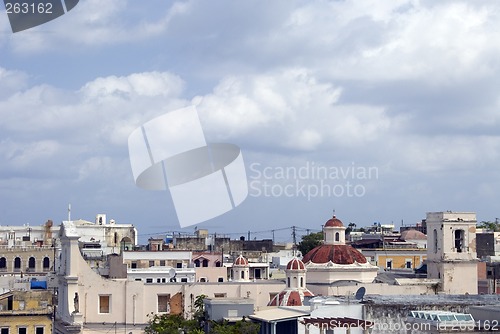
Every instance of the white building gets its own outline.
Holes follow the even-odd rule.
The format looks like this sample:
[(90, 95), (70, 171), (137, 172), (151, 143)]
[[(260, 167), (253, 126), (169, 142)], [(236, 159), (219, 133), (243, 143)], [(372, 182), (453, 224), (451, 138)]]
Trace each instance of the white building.
[(181, 283), (159, 282), (148, 283), (124, 278), (108, 279), (96, 274), (82, 257), (78, 244), (80, 236), (72, 223), (64, 223), (61, 228), (61, 264), (57, 277), (58, 299), (56, 333), (104, 333), (109, 332), (142, 333), (149, 319), (147, 314), (156, 313), (166, 313), (181, 314), (190, 318), (196, 296), (204, 294), (211, 298), (248, 298), (255, 300), (255, 309), (259, 310), (267, 305), (273, 295), (284, 289), (285, 284), (281, 281), (267, 280), (236, 282)]
[(426, 219), (427, 227), (427, 244), (428, 248), (427, 263), (428, 278), (440, 280), (439, 290), (448, 294), (478, 294), (478, 283), (476, 245), (476, 214), (472, 212), (448, 212), (429, 212)]
[(312, 292), (316, 294), (325, 294), (322, 289), (325, 285), (339, 281), (355, 282), (362, 283), (370, 283), (374, 281), (378, 271), (378, 267), (371, 265), (363, 255), (356, 249), (351, 246), (346, 244), (345, 235), (346, 228), (340, 220), (334, 216), (325, 223), (323, 231), (324, 233), (324, 243), (308, 252), (302, 259), (305, 264), (307, 269), (307, 280)]

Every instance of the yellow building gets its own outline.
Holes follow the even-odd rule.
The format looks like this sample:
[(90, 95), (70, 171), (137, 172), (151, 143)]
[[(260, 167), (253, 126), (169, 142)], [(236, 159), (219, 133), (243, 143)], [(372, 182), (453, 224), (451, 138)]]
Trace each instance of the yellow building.
[(52, 292), (45, 290), (32, 290), (28, 291), (11, 291), (0, 295), (0, 334), (50, 334), (52, 331)]
[(377, 266), (381, 269), (387, 270), (398, 269), (403, 269), (412, 270), (419, 267), (426, 258), (427, 256), (427, 249), (409, 248), (387, 248), (385, 249), (363, 249), (362, 251), (363, 255), (369, 259), (371, 263)]

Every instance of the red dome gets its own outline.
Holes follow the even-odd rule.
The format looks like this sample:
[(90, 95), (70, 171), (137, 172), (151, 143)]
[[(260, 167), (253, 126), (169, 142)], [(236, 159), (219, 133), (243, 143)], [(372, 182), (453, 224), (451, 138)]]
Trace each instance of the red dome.
[(233, 264), (233, 265), (240, 266), (248, 266), (248, 260), (244, 257), (241, 255), (239, 255), (235, 260)]
[(281, 292), (272, 299), (268, 304), (268, 306), (303, 306), (303, 301), (304, 297), (312, 297), (314, 296), (310, 291), (306, 289), (302, 291), (298, 290), (288, 290), (288, 289)]
[(336, 264), (352, 264), (356, 262), (359, 263), (367, 263), (366, 258), (356, 249), (349, 245), (329, 245), (321, 245), (316, 247), (310, 251), (304, 256), (302, 261), (305, 263), (312, 262), (318, 264), (332, 262)]
[(287, 270), (305, 270), (305, 266), (303, 262), (299, 259), (297, 258), (293, 258), (287, 265)]
[(324, 227), (344, 227), (343, 223), (334, 215), (334, 216), (325, 223)]

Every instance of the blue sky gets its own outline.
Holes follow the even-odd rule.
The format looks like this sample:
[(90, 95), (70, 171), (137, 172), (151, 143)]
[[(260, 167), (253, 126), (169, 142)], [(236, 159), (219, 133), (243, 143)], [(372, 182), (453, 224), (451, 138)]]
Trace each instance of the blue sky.
[[(72, 217), (93, 220), (97, 213), (104, 213), (118, 222), (135, 224), (142, 235), (180, 229), (169, 192), (144, 191), (134, 185), (128, 154), (127, 139), (131, 132), (148, 120), (184, 106), (196, 105), (208, 142), (229, 142), (241, 147), (250, 182), (262, 170), (296, 169), (313, 165), (328, 168), (377, 168), (376, 177), (280, 178), (275, 175), (265, 180), (277, 191), (267, 197), (255, 190), (234, 210), (197, 226), (221, 233), (272, 230), (294, 225), (317, 230), (331, 216), (333, 208), (341, 220), (367, 226), (375, 221), (398, 224), (418, 222), (429, 211), (477, 211), (478, 220), (493, 220), (499, 216), (497, 194), (500, 188), (499, 91), (500, 46), (500, 4), (496, 1), (272, 1), (168, 1), (82, 0), (72, 11), (42, 26), (12, 34), (4, 9), (0, 13), (0, 225), (39, 225), (52, 218), (57, 223), (66, 218), (68, 202), (72, 204)], [(303, 196), (278, 194), (286, 185), (319, 187), (322, 180), (326, 187), (347, 190), (347, 182), (363, 191), (362, 196), (332, 195)]]

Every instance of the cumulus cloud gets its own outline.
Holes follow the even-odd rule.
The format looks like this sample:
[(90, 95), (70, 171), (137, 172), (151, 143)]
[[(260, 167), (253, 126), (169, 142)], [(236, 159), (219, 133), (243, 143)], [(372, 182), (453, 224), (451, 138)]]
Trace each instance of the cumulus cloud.
[[(499, 164), (499, 115), (498, 80), (499, 59), (500, 5), (496, 2), (406, 0), (395, 2), (365, 1), (293, 1), (254, 2), (154, 1), (89, 0), (82, 2), (71, 12), (43, 26), (19, 34), (0, 34), (1, 65), (0, 70), (0, 183), (11, 189), (17, 178), (31, 178), (36, 186), (61, 187), (57, 180), (42, 182), (36, 168), (45, 171), (44, 177), (57, 175), (83, 188), (131, 186), (128, 193), (134, 199), (126, 145), (129, 134), (140, 125), (155, 117), (190, 104), (196, 104), (208, 142), (232, 142), (242, 147), (247, 164), (253, 160), (276, 165), (300, 165), (307, 161), (329, 164), (364, 164), (380, 167), (380, 178), (370, 183), (370, 190), (378, 196), (362, 199), (335, 199), (356, 213), (360, 211), (354, 203), (362, 203), (373, 214), (391, 203), (422, 213), (426, 206), (447, 205), (452, 189), (456, 190), (456, 203), (463, 204), (467, 199), (456, 179), (478, 198), (472, 205), (485, 207), (494, 187), (500, 185), (500, 179), (493, 167)], [(423, 205), (410, 198), (417, 193)], [(333, 199), (324, 199), (328, 210)], [(19, 185), (24, 191), (28, 182)]]

